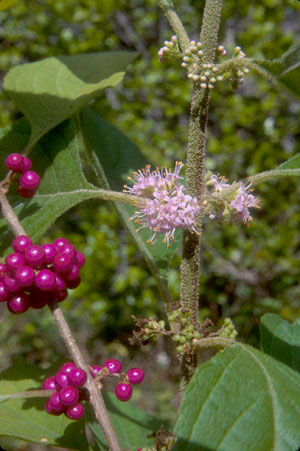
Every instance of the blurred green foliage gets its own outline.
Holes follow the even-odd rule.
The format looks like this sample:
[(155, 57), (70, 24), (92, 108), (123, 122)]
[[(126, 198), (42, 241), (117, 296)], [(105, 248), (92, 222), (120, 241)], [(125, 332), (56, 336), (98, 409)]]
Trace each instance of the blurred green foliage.
[[(116, 88), (107, 90), (95, 103), (99, 112), (137, 143), (148, 160), (157, 165), (173, 165), (174, 161), (185, 158), (191, 86), (178, 62), (159, 63), (157, 53), (165, 39), (169, 39), (172, 33), (155, 0), (86, 0), (79, 2), (72, 0), (30, 0), (0, 14), (0, 74), (2, 78), (11, 66), (55, 55), (120, 49), (138, 51), (140, 56), (131, 66), (124, 83)], [(242, 339), (257, 346), (259, 317), (266, 312), (275, 312), (292, 321), (300, 314), (300, 233), (299, 180), (290, 178), (264, 183), (257, 188), (261, 209), (254, 213), (254, 219), (250, 226), (225, 226), (206, 220), (204, 229), (200, 294), (201, 318), (210, 317), (217, 326), (225, 315), (232, 318)], [(51, 229), (45, 241), (64, 234), (87, 255), (87, 264), (83, 271), (83, 282), (64, 303), (63, 308), (82, 346), (87, 349), (94, 363), (108, 355), (120, 356), (148, 366), (152, 386), (158, 389), (157, 401), (152, 400), (151, 409), (167, 417), (166, 406), (173, 399), (171, 383), (176, 377), (176, 360), (168, 361), (165, 351), (174, 352), (172, 346), (162, 342), (157, 349), (159, 358), (150, 360), (151, 347), (139, 350), (128, 347), (128, 338), (133, 325), (130, 315), (162, 317), (162, 307), (154, 281), (141, 257), (128, 237), (111, 205), (88, 202), (72, 210)], [(210, 112), (206, 168), (227, 177), (230, 181), (273, 168), (300, 151), (299, 103), (281, 89), (271, 85), (258, 75), (251, 72), (246, 78), (244, 86), (234, 93), (226, 81), (213, 90)], [(300, 2), (293, 0), (254, 0), (250, 3), (227, 0), (224, 4), (219, 42), (229, 50), (240, 45), (248, 57), (273, 59), (281, 56), (299, 37)], [(54, 359), (57, 352), (64, 352), (47, 311), (14, 318), (4, 312), (1, 317), (1, 357), (4, 367), (21, 354), (31, 361), (43, 364)], [(188, 2), (176, 0), (175, 6), (191, 38), (198, 38), (204, 1), (197, 0)], [(20, 116), (5, 95), (0, 95), (0, 126)], [(179, 297), (179, 256), (174, 256), (169, 275), (170, 288), (175, 300)], [(162, 392), (161, 377), (171, 381)]]

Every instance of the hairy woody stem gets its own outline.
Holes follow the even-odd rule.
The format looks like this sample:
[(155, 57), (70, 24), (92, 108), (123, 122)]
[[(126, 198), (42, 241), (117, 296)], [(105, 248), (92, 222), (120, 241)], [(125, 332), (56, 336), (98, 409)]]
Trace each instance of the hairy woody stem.
[[(117, 436), (110, 421), (102, 395), (98, 389), (96, 383), (90, 375), (88, 366), (85, 361), (66, 321), (61, 310), (56, 302), (52, 302), (49, 306), (61, 336), (72, 358), (77, 366), (85, 370), (87, 377), (86, 387), (88, 388), (90, 395), (90, 401), (94, 409), (95, 415), (103, 430), (106, 439), (109, 446), (112, 451), (121, 451)], [(25, 235), (26, 233), (20, 223), (18, 218), (11, 207), (1, 187), (0, 190), (0, 201), (2, 213), (6, 219), (15, 235)]]
[(182, 23), (172, 6), (173, 6), (171, 2), (167, 0), (159, 0), (159, 4), (162, 9), (172, 28), (177, 37), (178, 40), (182, 51), (184, 52), (189, 45), (190, 43), (189, 38), (184, 28)]
[[(206, 144), (206, 135), (209, 101), (209, 89), (200, 89), (199, 84), (195, 83), (192, 96), (190, 118), (187, 158), (186, 189), (191, 196), (196, 196), (200, 205), (202, 205), (204, 192), (204, 160)], [(200, 259), (200, 237), (202, 226), (201, 212), (197, 219), (197, 226), (199, 235), (194, 234), (189, 231), (185, 231), (183, 235), (183, 245), (181, 269), (181, 306), (192, 311), (192, 320), (195, 330), (199, 329), (198, 318), (199, 267)], [(215, 56), (222, 4), (222, 0), (206, 0), (200, 39), (203, 45), (204, 59), (204, 63), (213, 63)], [(183, 355), (181, 366), (181, 393), (182, 395), (197, 366), (197, 355), (192, 353)]]
[(19, 221), (12, 208), (7, 199), (2, 187), (0, 187), (0, 200), (1, 210), (3, 215), (7, 221), (13, 232), (16, 236), (21, 235), (26, 235), (25, 231)]

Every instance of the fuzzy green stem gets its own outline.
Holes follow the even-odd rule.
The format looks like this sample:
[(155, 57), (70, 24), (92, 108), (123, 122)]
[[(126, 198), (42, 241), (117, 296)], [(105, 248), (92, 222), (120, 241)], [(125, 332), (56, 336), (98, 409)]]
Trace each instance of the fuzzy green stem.
[[(204, 194), (204, 160), (206, 144), (206, 137), (209, 102), (209, 89), (200, 89), (199, 85), (194, 84), (191, 106), (189, 132), (187, 156), (187, 162), (186, 183), (187, 193), (196, 198), (201, 206), (202, 205)], [(181, 269), (181, 292), (180, 301), (182, 307), (190, 310), (192, 314), (192, 320), (195, 331), (199, 328), (198, 316), (199, 276), (200, 252), (200, 241), (202, 225), (202, 219), (200, 213), (196, 219), (198, 235), (189, 231), (185, 231), (183, 235), (183, 245)], [(205, 6), (200, 39), (203, 45), (204, 59), (205, 63), (213, 63), (217, 44), (217, 38), (220, 21), (222, 2), (221, 0), (207, 0)], [(182, 395), (197, 366), (197, 355), (195, 354), (183, 355), (181, 366), (181, 393)]]
[(180, 46), (182, 51), (184, 52), (190, 44), (190, 41), (188, 36), (184, 28), (182, 23), (177, 14), (173, 8), (173, 3), (165, 0), (159, 0), (159, 5), (162, 9), (173, 30), (177, 37)]

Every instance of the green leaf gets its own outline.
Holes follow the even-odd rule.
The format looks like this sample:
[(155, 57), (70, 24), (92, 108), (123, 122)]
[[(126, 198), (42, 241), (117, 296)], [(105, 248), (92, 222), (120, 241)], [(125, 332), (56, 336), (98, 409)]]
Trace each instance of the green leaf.
[[(127, 177), (133, 171), (143, 168), (146, 162), (137, 146), (115, 127), (108, 123), (95, 111), (87, 107), (82, 110), (80, 117), (81, 119), (81, 125), (85, 143), (93, 161), (95, 162), (94, 166), (97, 172), (97, 182), (99, 186), (121, 191), (127, 181)], [(177, 233), (175, 243), (171, 243), (169, 248), (162, 242), (163, 236), (158, 234), (157, 243), (152, 246), (145, 243), (152, 233), (148, 228), (136, 233), (136, 227), (132, 222), (128, 222), (133, 213), (136, 209), (130, 205), (118, 204), (117, 208), (124, 222), (140, 250), (143, 254), (153, 273), (160, 274), (161, 278), (166, 278), (167, 269), (169, 261), (181, 244), (181, 233)]]
[(292, 94), (296, 97), (300, 99), (300, 86), (299, 82), (300, 76), (300, 43), (297, 43), (290, 48), (281, 58), (272, 60), (251, 60), (255, 62), (254, 68), (256, 68), (264, 75), (268, 78), (279, 83), (279, 84), (283, 86)]
[(269, 356), (249, 346), (239, 344), (218, 354), (212, 359), (198, 368), (185, 393), (184, 400), (180, 408), (179, 418), (175, 428), (175, 435), (179, 438), (171, 451), (199, 451), (204, 450), (239, 451), (243, 450), (254, 451), (296, 451), (300, 445), (300, 375), (296, 372)]
[[(33, 399), (7, 401), (0, 404), (0, 435), (9, 436), (36, 443), (57, 446), (67, 449), (71, 449), (83, 451), (87, 451), (89, 448), (85, 433), (84, 420), (75, 422), (66, 418), (64, 415), (58, 416), (52, 416), (45, 412), (45, 398), (31, 398)], [(41, 389), (42, 381), (47, 377), (54, 373), (52, 370), (43, 370), (37, 367), (24, 362), (10, 368), (2, 372), (0, 378), (0, 394), (6, 394), (30, 390)]]
[(0, 0), (0, 12), (1, 12), (12, 7), (13, 6), (19, 1), (17, 0)]
[[(114, 395), (103, 393), (104, 398), (107, 409), (114, 428), (116, 432), (122, 449), (129, 449), (134, 450), (142, 447), (153, 446), (153, 439), (147, 437), (162, 427), (162, 422), (153, 417), (143, 410), (135, 407), (130, 403), (124, 403), (118, 400)], [(96, 421), (92, 410), (89, 407), (88, 414), (88, 424), (94, 436), (101, 451), (108, 449), (104, 436), (100, 427)]]
[(300, 152), (285, 162), (280, 165), (276, 169), (259, 173), (249, 177), (252, 184), (257, 184), (274, 178), (290, 176), (300, 176)]
[(260, 325), (261, 339), (261, 347), (263, 351), (297, 371), (300, 372), (300, 317), (292, 324), (282, 318), (276, 314), (265, 314), (261, 319)]
[(70, 117), (92, 99), (101, 93), (104, 88), (116, 86), (124, 78), (126, 66), (137, 56), (135, 52), (104, 52), (96, 53), (62, 56), (47, 58), (38, 62), (30, 63), (17, 66), (10, 70), (4, 80), (4, 89), (30, 122), (31, 126), (31, 137), (30, 144), (36, 142), (41, 136), (61, 122)]
[(300, 175), (300, 152), (285, 162), (280, 165), (277, 169), (279, 170), (290, 169), (298, 169), (297, 175)]
[[(66, 120), (41, 139), (30, 154), (34, 169), (41, 177), (41, 184), (35, 196), (30, 199), (24, 199), (17, 195), (10, 195), (9, 199), (27, 234), (35, 241), (40, 238), (43, 234), (55, 221), (59, 217), (74, 205), (91, 198), (99, 198), (99, 190), (87, 182), (82, 170), (79, 154), (80, 143), (75, 122), (71, 120)], [(0, 140), (0, 147), (5, 156), (9, 149), (18, 150), (18, 145), (22, 144), (28, 137), (29, 126), (24, 120)], [(0, 248), (2, 252), (9, 247), (13, 237), (3, 217), (0, 221), (1, 244)]]

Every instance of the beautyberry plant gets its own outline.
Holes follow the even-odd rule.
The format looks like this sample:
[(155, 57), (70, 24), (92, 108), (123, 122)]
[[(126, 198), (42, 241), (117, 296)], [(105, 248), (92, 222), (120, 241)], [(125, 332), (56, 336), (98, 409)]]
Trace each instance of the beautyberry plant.
[[(210, 318), (203, 319), (199, 313), (199, 285), (202, 236), (214, 221), (216, 227), (239, 227), (245, 231), (263, 203), (254, 195), (255, 186), (274, 178), (300, 175), (300, 156), (295, 155), (277, 168), (229, 183), (225, 176), (206, 170), (207, 132), (209, 121), (209, 108), (213, 92), (229, 80), (235, 96), (247, 73), (255, 71), (282, 84), (299, 97), (299, 62), (300, 48), (297, 44), (275, 61), (265, 61), (248, 58), (240, 46), (223, 46), (218, 37), (222, 6), (222, 0), (205, 0), (199, 40), (190, 39), (170, 0), (157, 0), (172, 29), (171, 36), (157, 53), (161, 64), (177, 64), (178, 79), (184, 75), (192, 90), (187, 148), (183, 164), (173, 155), (176, 169), (143, 167), (143, 156), (121, 133), (103, 120), (90, 102), (106, 88), (114, 88), (123, 78), (127, 67), (138, 55), (125, 51), (81, 54), (53, 57), (12, 68), (4, 79), (4, 89), (25, 117), (1, 134), (2, 164), (8, 171), (0, 184), (3, 239), (0, 266), (0, 299), (14, 315), (21, 314), (22, 322), (17, 324), (26, 324), (30, 307), (34, 310), (48, 308), (71, 360), (54, 372), (24, 364), (6, 370), (0, 383), (0, 414), (6, 420), (0, 426), (0, 435), (8, 435), (29, 441), (71, 449), (150, 450), (220, 449), (225, 451), (256, 450), (294, 451), (300, 447), (300, 410), (297, 401), (300, 397), (300, 383), (297, 338), (300, 333), (300, 322), (291, 325), (276, 315), (265, 315), (261, 320), (261, 351), (237, 340), (237, 329), (231, 318), (226, 316), (221, 325), (215, 325)], [(164, 318), (136, 318), (130, 344), (150, 344), (164, 337), (175, 351), (180, 377), (178, 388), (179, 407), (176, 424), (166, 424), (133, 405), (140, 395), (146, 372), (129, 361), (125, 372), (121, 362), (113, 356), (98, 365), (89, 365), (62, 311), (69, 291), (79, 287), (86, 258), (67, 238), (61, 237), (50, 243), (39, 244), (39, 240), (50, 226), (71, 207), (90, 199), (112, 201), (152, 274), (164, 305)], [(168, 285), (168, 265), (178, 248), (182, 248), (180, 271), (180, 299), (173, 296), (172, 286)], [(21, 414), (30, 427), (19, 428)], [(0, 9), (11, 6), (11, 1), (1, 0)], [(37, 398), (46, 398), (43, 412)], [(28, 409), (22, 398), (33, 398)], [(126, 176), (131, 183), (121, 192)], [(125, 301), (123, 315), (128, 314)], [(137, 231), (130, 221), (138, 225)]]

